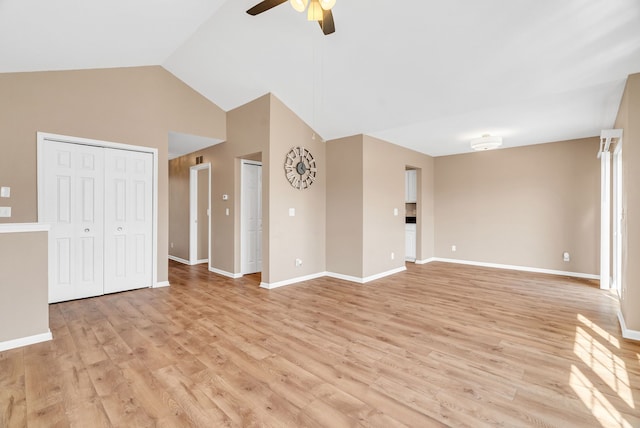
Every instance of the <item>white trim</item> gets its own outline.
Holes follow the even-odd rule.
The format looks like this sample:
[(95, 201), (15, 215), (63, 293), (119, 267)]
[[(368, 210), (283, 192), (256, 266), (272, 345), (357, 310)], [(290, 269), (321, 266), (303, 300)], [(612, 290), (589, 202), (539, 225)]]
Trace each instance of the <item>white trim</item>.
[(366, 277), (359, 277), (330, 272), (326, 272), (326, 276), (347, 281), (363, 284), (382, 278), (388, 276), (401, 272), (406, 271), (406, 265), (401, 267)]
[(179, 263), (191, 266), (195, 265), (200, 264), (208, 263), (209, 259), (205, 259), (192, 261), (186, 260), (182, 258), (171, 255), (168, 255), (168, 259)]
[(168, 254), (168, 259), (176, 262), (188, 265), (191, 265), (189, 261), (175, 256), (169, 255)]
[(170, 285), (169, 281), (161, 281), (154, 284), (156, 285), (151, 288), (158, 288), (169, 287)]
[(46, 232), (50, 230), (50, 225), (45, 223), (5, 223), (0, 225), (0, 233), (14, 233), (37, 232)]
[(622, 336), (626, 339), (634, 340), (636, 341), (640, 341), (640, 331), (636, 330), (632, 330), (627, 328), (622, 311), (618, 311), (618, 318), (620, 325), (622, 333)]
[(362, 284), (364, 283), (363, 278), (354, 276), (331, 272), (326, 272), (326, 276), (329, 277), (346, 281)]
[(153, 189), (152, 230), (152, 284), (157, 283), (158, 255), (158, 182), (159, 181), (158, 172), (159, 157), (157, 148), (130, 145), (106, 141), (41, 132), (37, 132), (37, 187), (38, 219), (44, 218), (44, 178), (43, 174), (44, 170), (44, 146), (45, 141), (50, 141), (99, 147), (140, 152), (145, 153), (151, 153), (153, 161), (153, 176), (152, 185)]
[(491, 263), (471, 261), (455, 259), (441, 258), (434, 258), (430, 261), (433, 261), (469, 265), (494, 268), (512, 270), (523, 271), (537, 273), (541, 273), (557, 275), (574, 277), (588, 279), (599, 280), (601, 276), (597, 275), (575, 272), (563, 271), (530, 267), (522, 266)]
[(0, 352), (12, 349), (30, 345), (47, 341), (54, 339), (50, 330), (48, 332), (44, 333), (1, 342), (0, 343)]
[(419, 264), (427, 264), (437, 260), (435, 257), (432, 257), (427, 259), (421, 260), (417, 260), (416, 259), (415, 264), (421, 265)]
[(243, 275), (240, 273), (233, 273), (225, 271), (209, 266), (208, 269), (211, 272), (227, 277), (235, 279), (241, 278)]
[(611, 213), (611, 158), (609, 150), (609, 143), (606, 143), (606, 151), (600, 152), (601, 170), (601, 210), (600, 217), (601, 221), (600, 228), (600, 289), (610, 289), (610, 245), (611, 221), (610, 217)]
[(401, 267), (384, 272), (383, 272), (363, 278), (363, 283), (367, 283), (388, 276), (405, 271), (406, 271), (406, 266), (401, 266)]
[(622, 217), (623, 209), (622, 198), (623, 200), (622, 191), (623, 180), (622, 177), (622, 138), (620, 138), (614, 150), (612, 162), (613, 193), (612, 198), (613, 198), (612, 239), (613, 246), (612, 259), (612, 273), (611, 288), (615, 289), (619, 297), (621, 296), (622, 284)]
[(261, 282), (260, 287), (267, 289), (273, 289), (301, 282), (319, 278), (326, 276), (327, 272), (319, 272), (321, 273), (312, 274), (287, 280), (277, 282), (273, 283), (269, 283)]

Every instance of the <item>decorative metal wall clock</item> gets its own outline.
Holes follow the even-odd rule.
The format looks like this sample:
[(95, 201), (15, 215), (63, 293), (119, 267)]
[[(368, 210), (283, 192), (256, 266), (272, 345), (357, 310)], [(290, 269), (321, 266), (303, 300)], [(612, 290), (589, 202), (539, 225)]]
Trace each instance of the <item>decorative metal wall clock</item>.
[(309, 188), (316, 178), (317, 168), (314, 157), (312, 155), (309, 151), (302, 147), (294, 147), (287, 153), (284, 165), (285, 175), (290, 184), (295, 188), (301, 190)]

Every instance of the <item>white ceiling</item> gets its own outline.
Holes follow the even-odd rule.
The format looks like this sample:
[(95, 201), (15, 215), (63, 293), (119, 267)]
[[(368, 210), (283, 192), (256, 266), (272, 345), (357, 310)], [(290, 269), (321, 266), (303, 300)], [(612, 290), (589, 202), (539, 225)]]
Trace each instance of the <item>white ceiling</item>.
[(334, 10), (336, 33), (325, 37), (317, 25), (284, 4), (253, 18), (244, 12), (260, 0), (112, 0), (108, 2), (69, 0), (0, 0), (0, 72), (131, 66), (159, 64), (227, 111), (271, 91), (326, 139), (364, 133), (435, 156), (469, 151), (469, 140), (486, 133), (503, 136), (506, 147), (599, 135), (601, 129), (612, 128), (627, 74), (640, 72), (640, 2), (636, 0), (436, 0), (338, 0)]

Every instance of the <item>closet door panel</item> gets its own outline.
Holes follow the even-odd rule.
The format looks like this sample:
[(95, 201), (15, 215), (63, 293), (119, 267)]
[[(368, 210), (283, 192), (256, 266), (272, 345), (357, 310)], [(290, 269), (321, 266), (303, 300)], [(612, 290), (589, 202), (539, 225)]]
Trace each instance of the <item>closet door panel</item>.
[(105, 198), (107, 209), (105, 215), (105, 293), (109, 293), (152, 286), (152, 208), (153, 154), (112, 149), (105, 149)]
[(45, 187), (44, 216), (41, 221), (51, 224), (49, 247), (50, 260), (49, 265), (49, 302), (55, 302), (94, 296), (103, 294), (103, 185), (103, 149), (95, 147), (48, 141), (44, 146), (44, 163), (43, 170)]

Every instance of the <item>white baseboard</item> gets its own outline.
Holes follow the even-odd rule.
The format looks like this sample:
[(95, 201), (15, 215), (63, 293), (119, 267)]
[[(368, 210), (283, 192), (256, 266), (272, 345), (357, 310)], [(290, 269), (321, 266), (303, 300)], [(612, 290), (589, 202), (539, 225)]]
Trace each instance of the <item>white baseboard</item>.
[(223, 276), (235, 279), (240, 278), (243, 276), (241, 273), (233, 273), (221, 270), (216, 268), (211, 267), (207, 267), (209, 271)]
[(208, 263), (209, 260), (207, 259), (195, 260), (197, 261), (192, 262), (188, 260), (178, 257), (170, 255), (168, 255), (168, 259), (184, 264), (192, 266), (195, 265), (201, 264)]
[(175, 256), (169, 255), (168, 258), (170, 260), (184, 264), (189, 265), (190, 265), (190, 263), (189, 261)]
[(156, 288), (169, 287), (170, 285), (169, 281), (160, 281), (156, 283), (152, 288)]
[(351, 282), (362, 284), (364, 283), (364, 278), (353, 276), (336, 273), (330, 272), (326, 272), (326, 276), (333, 278), (334, 278)]
[(452, 263), (486, 267), (530, 272), (537, 273), (541, 273), (589, 279), (598, 280), (600, 279), (599, 275), (588, 274), (584, 273), (554, 270), (522, 266), (481, 262), (444, 258), (433, 258), (429, 261), (434, 261)]
[(398, 268), (387, 271), (377, 274), (366, 277), (359, 277), (330, 272), (326, 272), (326, 276), (334, 278), (348, 281), (363, 284), (391, 275), (404, 271), (406, 271), (406, 267), (403, 266)]
[(274, 289), (280, 287), (297, 283), (310, 280), (315, 279), (326, 276), (326, 272), (319, 272), (321, 273), (312, 274), (300, 277), (290, 279), (273, 283), (269, 283), (261, 282), (260, 287), (267, 289)]
[(53, 336), (50, 330), (48, 332), (44, 333), (21, 338), (0, 342), (0, 352), (16, 348), (34, 344), (47, 341), (52, 340)]
[(636, 330), (632, 330), (627, 328), (625, 320), (622, 311), (618, 311), (618, 317), (622, 333), (622, 336), (627, 339), (638, 341), (640, 341), (640, 331)]
[(437, 260), (436, 258), (432, 257), (427, 259), (421, 260), (417, 260), (416, 259), (415, 264), (427, 264)]

